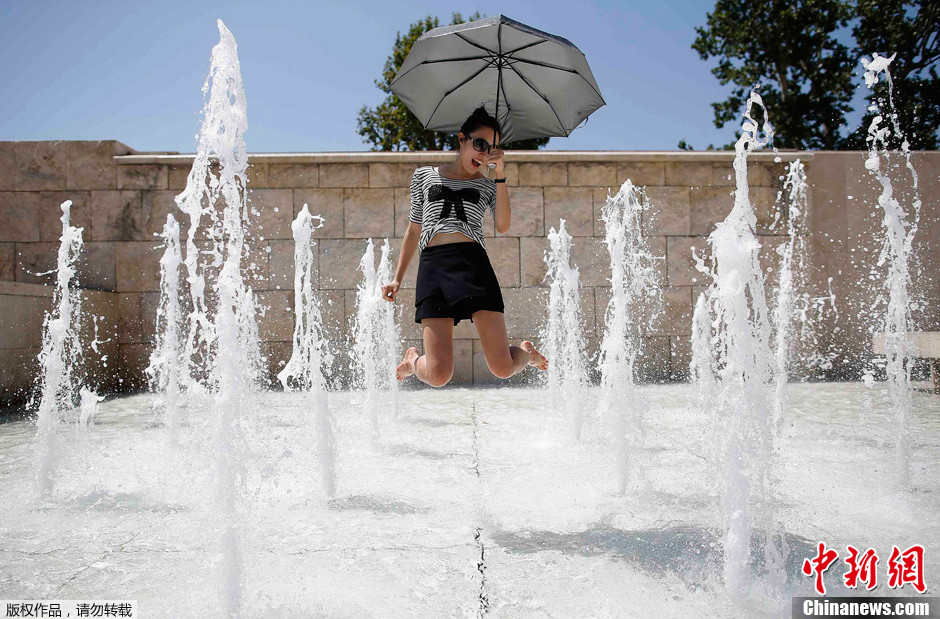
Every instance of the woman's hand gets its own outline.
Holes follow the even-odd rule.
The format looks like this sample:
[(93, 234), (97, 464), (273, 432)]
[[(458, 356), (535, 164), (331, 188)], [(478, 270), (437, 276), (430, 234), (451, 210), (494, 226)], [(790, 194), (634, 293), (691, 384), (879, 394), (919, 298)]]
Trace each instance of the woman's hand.
[(494, 170), (496, 178), (505, 178), (504, 165), (504, 151), (501, 149), (493, 148), (484, 160), (484, 165), (491, 163), (496, 163)]
[(388, 284), (382, 286), (382, 298), (390, 302), (394, 302), (398, 291), (400, 287), (400, 282), (397, 280), (393, 280)]

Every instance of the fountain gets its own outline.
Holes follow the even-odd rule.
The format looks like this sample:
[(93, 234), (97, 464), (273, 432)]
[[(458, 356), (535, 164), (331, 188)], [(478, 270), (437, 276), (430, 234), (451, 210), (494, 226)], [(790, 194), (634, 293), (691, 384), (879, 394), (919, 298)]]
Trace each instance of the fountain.
[(549, 247), (544, 256), (547, 269), (544, 279), (550, 280), (546, 332), (542, 340), (546, 357), (557, 361), (550, 366), (547, 378), (549, 401), (566, 403), (566, 417), (569, 421), (569, 436), (574, 442), (580, 441), (584, 414), (584, 390), (588, 385), (587, 364), (581, 324), (579, 269), (571, 264), (572, 238), (565, 228), (565, 220), (561, 218), (557, 232), (553, 226), (548, 235)]
[[(917, 194), (917, 175), (911, 163), (909, 147), (899, 126), (893, 103), (893, 87), (889, 66), (895, 55), (884, 57), (874, 53), (871, 61), (863, 57), (865, 83), (870, 89), (883, 76), (888, 85), (888, 101), (876, 103), (869, 109), (878, 113), (872, 120), (868, 130), (869, 154), (864, 164), (881, 186), (882, 191), (878, 198), (878, 205), (883, 213), (882, 228), (885, 236), (877, 265), (888, 265), (884, 288), (888, 298), (881, 297), (875, 304), (874, 313), (883, 302), (885, 307), (880, 331), (885, 334), (885, 347), (889, 390), (895, 413), (896, 425), (896, 478), (899, 485), (906, 487), (910, 482), (910, 435), (909, 418), (912, 406), (911, 377), (912, 356), (908, 333), (912, 331), (910, 290), (911, 278), (909, 261), (914, 238), (917, 233), (921, 202)], [(887, 173), (891, 162), (887, 144), (893, 128), (896, 139), (901, 141), (902, 154), (913, 181), (913, 221), (895, 196), (892, 183)], [(885, 113), (889, 116), (891, 124), (883, 126)]]
[[(693, 358), (692, 368), (697, 377), (708, 376), (710, 367), (717, 368), (717, 391), (708, 410), (714, 420), (724, 470), (721, 491), (725, 523), (723, 576), (726, 588), (735, 598), (742, 599), (753, 593), (755, 583), (750, 562), (753, 524), (756, 520), (763, 529), (763, 548), (766, 583), (779, 585), (784, 580), (783, 563), (787, 551), (774, 545), (781, 538), (773, 509), (775, 501), (775, 416), (780, 408), (774, 405), (776, 364), (771, 345), (772, 322), (765, 296), (765, 283), (759, 260), (760, 244), (756, 235), (756, 216), (749, 199), (747, 179), (747, 157), (750, 152), (767, 144), (773, 136), (759, 93), (753, 90), (748, 98), (741, 135), (735, 145), (735, 182), (734, 205), (730, 213), (708, 237), (713, 266), (701, 270), (713, 280), (704, 293), (706, 299), (696, 304), (694, 353), (708, 355), (711, 359)], [(702, 328), (705, 311), (714, 312), (713, 329)], [(760, 130), (754, 118), (754, 105), (763, 110), (764, 122)], [(789, 303), (784, 299), (781, 311), (789, 312)], [(762, 512), (755, 518), (754, 511), (758, 506)], [(763, 596), (780, 592), (762, 591)]]
[[(219, 21), (220, 42), (213, 48), (196, 156), (177, 205), (189, 221), (185, 241), (173, 215), (163, 225), (160, 290), (148, 393), (101, 401), (90, 380), (79, 380), (81, 304), (73, 281), (83, 233), (69, 223), (69, 203), (64, 204), (53, 310), (45, 321), (37, 428), (18, 421), (0, 424), (0, 582), (11, 598), (134, 598), (147, 616), (496, 616), (661, 614), (679, 616), (780, 616), (787, 597), (813, 593), (799, 566), (820, 540), (837, 549), (851, 544), (890, 553), (891, 544), (924, 543), (930, 575), (940, 530), (936, 523), (940, 402), (910, 390), (910, 362), (903, 333), (910, 329), (909, 263), (920, 205), (909, 222), (888, 178), (885, 118), (873, 122), (867, 167), (880, 183), (886, 242), (881, 257), (890, 272), (883, 309), (890, 353), (887, 384), (787, 382), (832, 357), (799, 347), (825, 328), (822, 311), (835, 311), (833, 294), (807, 287), (804, 237), (813, 165), (792, 160), (782, 192), (789, 214), (774, 305), (767, 300), (747, 176), (747, 156), (769, 142), (770, 130), (754, 121), (761, 98), (752, 92), (735, 152), (734, 207), (694, 259), (708, 286), (695, 300), (691, 331), (692, 385), (645, 385), (640, 367), (644, 337), (662, 316), (660, 259), (647, 243), (649, 198), (627, 178), (601, 211), (610, 263), (610, 294), (598, 359), (600, 385), (591, 385), (580, 325), (584, 266), (576, 264), (565, 220), (549, 233), (546, 350), (554, 357), (547, 389), (400, 389), (390, 381), (400, 342), (393, 305), (379, 298), (379, 285), (390, 278), (388, 239), (378, 257), (369, 238), (354, 307), (343, 307), (355, 323), (352, 350), (358, 390), (329, 390), (326, 379), (337, 352), (323, 327), (313, 248), (314, 216), (306, 204), (293, 220), (294, 264), (292, 351), (275, 390), (261, 390), (256, 299), (244, 279), (255, 220), (247, 188), (246, 107), (234, 37)], [(532, 437), (564, 411), (565, 448)], [(861, 596), (832, 570), (826, 582), (830, 595)], [(889, 60), (876, 55), (866, 66), (872, 79), (889, 78)], [(48, 493), (56, 479), (56, 501), (19, 501), (37, 485)], [(907, 483), (890, 487), (882, 477), (894, 462)], [(74, 411), (78, 424), (58, 422)]]
[(72, 285), (76, 270), (76, 262), (83, 246), (82, 229), (70, 225), (71, 200), (67, 200), (61, 204), (62, 231), (57, 259), (56, 278), (53, 300), (53, 310), (46, 315), (44, 322), (42, 348), (39, 357), (41, 370), (40, 379), (40, 399), (37, 416), (37, 446), (39, 494), (47, 498), (54, 487), (59, 448), (58, 429), (63, 413), (73, 408), (79, 396), (83, 412), (88, 398), (81, 395), (82, 387), (76, 380), (82, 357), (78, 328), (81, 321), (81, 291)]
[(357, 310), (352, 329), (352, 349), (358, 384), (364, 395), (363, 407), (368, 413), (373, 443), (379, 436), (379, 409), (390, 410), (397, 416), (397, 402), (398, 382), (395, 377), (395, 368), (400, 357), (399, 346), (401, 339), (400, 329), (395, 319), (395, 307), (382, 299), (381, 287), (391, 278), (390, 246), (386, 237), (382, 248), (377, 269), (375, 265), (374, 245), (370, 237), (358, 267), (364, 277), (357, 286), (356, 301)]
[(336, 488), (335, 469), (336, 452), (334, 422), (329, 410), (324, 371), (331, 366), (334, 356), (329, 349), (329, 342), (324, 333), (319, 303), (314, 291), (312, 272), (313, 267), (312, 240), (313, 230), (323, 226), (325, 220), (318, 215), (319, 223), (313, 227), (313, 215), (309, 213), (308, 205), (304, 204), (291, 226), (295, 245), (294, 306), (295, 321), (291, 356), (277, 377), (285, 391), (300, 391), (305, 395), (304, 408), (313, 407), (314, 431), (318, 445), (320, 470), (323, 489), (327, 496), (333, 497)]
[(180, 302), (179, 276), (182, 263), (179, 226), (172, 214), (168, 214), (161, 236), (165, 249), (160, 261), (160, 298), (156, 320), (156, 344), (146, 371), (151, 390), (162, 395), (165, 422), (169, 430), (169, 437), (171, 441), (175, 440), (178, 424), (178, 416), (183, 378), (181, 374), (181, 338), (180, 325), (182, 321)]
[(599, 352), (598, 364), (601, 372), (601, 397), (598, 409), (601, 417), (610, 420), (619, 490), (621, 494), (639, 481), (636, 452), (644, 436), (643, 416), (649, 408), (644, 395), (637, 387), (636, 362), (642, 351), (642, 327), (653, 323), (661, 312), (659, 296), (660, 287), (655, 268), (656, 259), (647, 246), (644, 234), (644, 216), (651, 208), (645, 194), (627, 178), (614, 197), (608, 195), (601, 214), (606, 229), (605, 242), (610, 256), (611, 272), (611, 290), (605, 316), (605, 330)]

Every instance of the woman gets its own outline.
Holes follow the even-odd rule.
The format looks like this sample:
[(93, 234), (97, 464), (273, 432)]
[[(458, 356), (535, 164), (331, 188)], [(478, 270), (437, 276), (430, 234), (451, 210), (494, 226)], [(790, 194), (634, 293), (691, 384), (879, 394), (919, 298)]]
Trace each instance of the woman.
[[(495, 377), (508, 378), (530, 365), (544, 371), (549, 363), (527, 339), (518, 346), (510, 346), (505, 326), (503, 301), (497, 279), (487, 255), (482, 231), (483, 217), (487, 209), (494, 215), (497, 232), (506, 233), (510, 226), (510, 206), (504, 171), (504, 152), (490, 144), (489, 139), (499, 140), (499, 123), (480, 106), (464, 122), (458, 135), (460, 146), (456, 160), (438, 167), (423, 166), (416, 169), (411, 182), (411, 203), (410, 222), (404, 237), (395, 278), (382, 288), (383, 298), (392, 303), (416, 248), (420, 250), (415, 303), (415, 322), (422, 324), (425, 354), (419, 356), (416, 347), (409, 347), (395, 373), (399, 381), (412, 374), (426, 384), (437, 387), (445, 385), (453, 376), (453, 328), (460, 320), (469, 318), (476, 326), (488, 367)], [(478, 170), (495, 162), (494, 180), (484, 177)]]

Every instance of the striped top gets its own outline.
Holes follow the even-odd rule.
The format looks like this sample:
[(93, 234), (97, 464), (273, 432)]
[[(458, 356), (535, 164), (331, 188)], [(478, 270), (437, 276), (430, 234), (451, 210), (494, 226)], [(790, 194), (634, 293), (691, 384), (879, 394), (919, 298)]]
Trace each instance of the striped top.
[(496, 182), (486, 177), (458, 180), (441, 176), (436, 166), (421, 166), (415, 170), (411, 183), (411, 200), (410, 221), (421, 225), (421, 232), (419, 240), (419, 250), (423, 250), (434, 235), (440, 233), (461, 232), (486, 247), (482, 231), (484, 213), (489, 210), (495, 219), (496, 199)]

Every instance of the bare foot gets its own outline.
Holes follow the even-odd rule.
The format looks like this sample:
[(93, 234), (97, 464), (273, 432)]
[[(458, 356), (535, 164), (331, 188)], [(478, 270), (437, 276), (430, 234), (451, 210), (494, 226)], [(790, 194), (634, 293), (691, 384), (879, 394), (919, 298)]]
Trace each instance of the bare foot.
[(521, 343), (521, 348), (530, 353), (530, 358), (528, 365), (536, 367), (543, 371), (547, 369), (548, 365), (548, 360), (536, 350), (532, 342), (527, 340), (526, 340)]
[(409, 347), (406, 352), (404, 358), (396, 369), (396, 378), (400, 381), (415, 373), (415, 362), (419, 356), (416, 347)]

